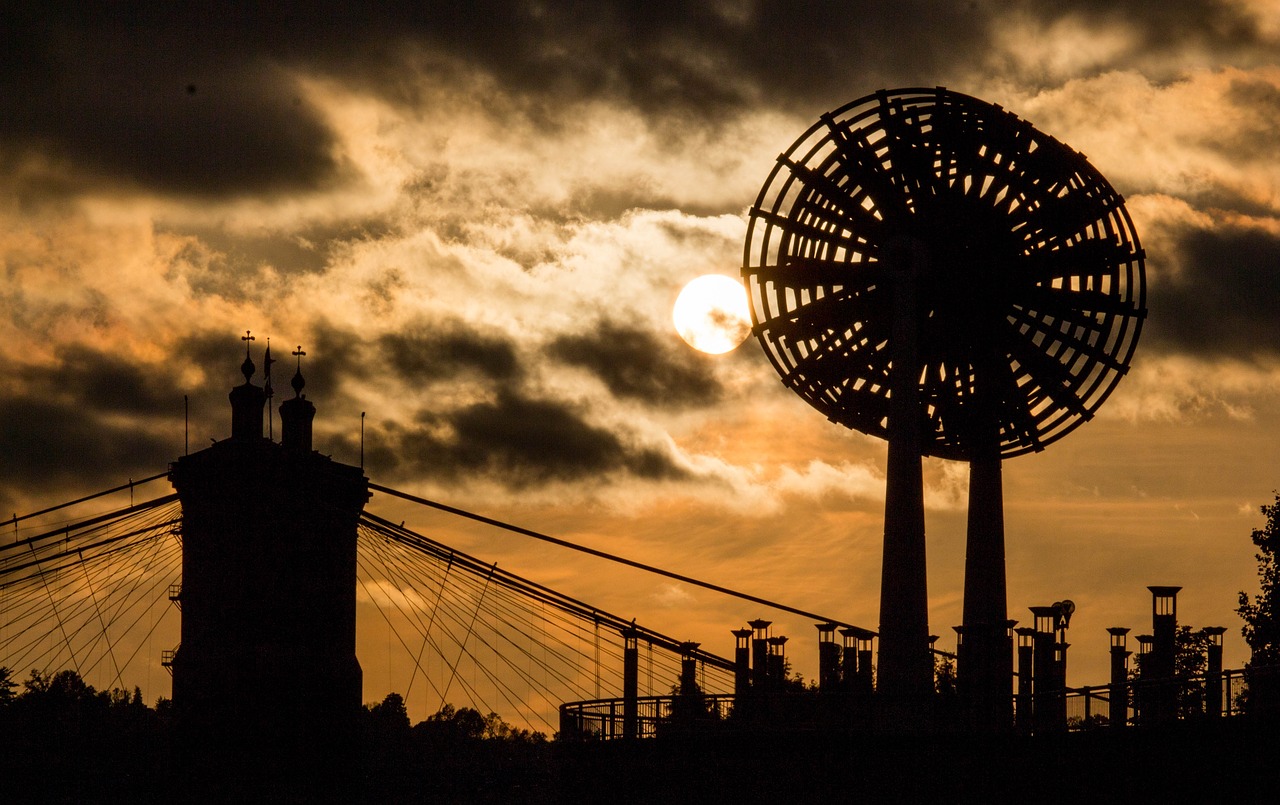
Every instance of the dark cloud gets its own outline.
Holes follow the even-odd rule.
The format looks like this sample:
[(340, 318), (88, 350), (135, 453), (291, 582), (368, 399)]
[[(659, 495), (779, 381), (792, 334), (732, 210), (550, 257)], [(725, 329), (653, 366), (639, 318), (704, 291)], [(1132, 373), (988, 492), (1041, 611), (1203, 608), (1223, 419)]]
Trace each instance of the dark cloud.
[(712, 361), (709, 357), (658, 339), (653, 333), (603, 320), (587, 332), (558, 337), (548, 347), (549, 355), (563, 362), (586, 369), (598, 377), (616, 397), (632, 399), (656, 406), (677, 408), (712, 404), (721, 398), (722, 388), (714, 375)]
[(57, 397), (76, 401), (77, 407), (98, 412), (113, 412), (171, 418), (181, 416), (182, 392), (174, 389), (170, 373), (162, 366), (133, 364), (119, 357), (81, 345), (72, 345), (58, 349), (56, 365), (18, 369), (17, 375), (43, 398)]
[(379, 360), (386, 360), (399, 376), (408, 383), (426, 383), (451, 379), (468, 372), (497, 381), (508, 381), (518, 378), (521, 372), (515, 348), (509, 341), (496, 336), (478, 333), (460, 322), (441, 323), (418, 322), (398, 332), (385, 334), (379, 338)]
[[(608, 98), (641, 108), (659, 120), (711, 120), (724, 110), (740, 111), (763, 103), (776, 108), (827, 108), (881, 86), (962, 82), (982, 66), (1010, 4), (993, 2), (939, 3), (922, 0), (817, 0), (795, 3), (713, 1), (541, 3), (524, 0), (479, 0), (469, 3), (386, 2), (373, 4), (333, 0), (294, 7), (237, 6), (220, 3), (28, 4), (25, 11), (7, 10), (0, 48), (0, 166), (65, 163), (69, 171), (44, 171), (45, 183), (106, 181), (185, 195), (226, 196), (307, 190), (343, 177), (333, 134), (296, 84), (299, 75), (319, 75), (406, 105), (418, 106), (422, 87), (458, 85), (478, 70), (514, 93), (516, 107), (499, 112), (549, 126), (569, 125), (555, 109), (561, 101)], [(1245, 51), (1259, 40), (1252, 23), (1238, 7), (1223, 0), (1060, 3), (1028, 0), (1013, 5), (1016, 13), (1051, 21), (1071, 13), (1100, 26), (1115, 24), (1138, 30), (1144, 54), (1181, 53), (1189, 45), (1213, 51)]]
[(376, 474), (417, 473), (455, 482), (483, 476), (516, 490), (560, 481), (578, 481), (622, 474), (649, 480), (676, 479), (688, 476), (665, 450), (636, 443), (633, 439), (588, 423), (579, 409), (560, 401), (528, 398), (504, 389), (491, 401), (476, 403), (445, 414), (423, 412), (419, 423), (409, 430), (390, 423), (370, 435), (365, 464)]
[(1150, 284), (1148, 300), (1150, 318), (1143, 336), (1162, 350), (1247, 359), (1260, 355), (1280, 355), (1280, 237), (1257, 229), (1191, 229), (1177, 237), (1174, 253), (1178, 271), (1161, 273), (1159, 281)]
[(141, 478), (163, 471), (168, 462), (179, 456), (183, 447), (143, 424), (124, 424), (105, 418), (78, 402), (19, 397), (0, 400), (0, 487), (0, 499), (17, 493), (43, 501), (58, 499), (58, 490), (97, 488), (132, 477)]
[(217, 196), (295, 191), (320, 186), (339, 174), (332, 135), (313, 109), (302, 101), (291, 77), (248, 39), (238, 40), (213, 8), (166, 14), (159, 7), (78, 5), (58, 10), (32, 5), (25, 13), (8, 9), (0, 40), (0, 148), (10, 161), (21, 162), (33, 157), (65, 164), (85, 183), (106, 182), (186, 195)]

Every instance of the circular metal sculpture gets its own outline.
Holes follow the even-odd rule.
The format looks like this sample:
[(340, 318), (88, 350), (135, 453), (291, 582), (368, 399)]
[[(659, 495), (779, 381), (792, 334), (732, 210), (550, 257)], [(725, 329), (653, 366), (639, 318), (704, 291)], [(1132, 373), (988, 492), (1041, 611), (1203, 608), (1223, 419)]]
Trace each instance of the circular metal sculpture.
[(939, 88), (880, 91), (826, 114), (779, 157), (750, 212), (743, 271), (752, 306), (753, 330), (785, 384), (834, 422), (889, 440), (880, 631), (880, 679), (885, 693), (918, 696), (932, 689), (932, 660), (929, 656), (921, 456), (928, 455), (971, 462), (960, 678), (987, 699), (991, 724), (1006, 720), (1011, 665), (1005, 586), (1001, 460), (1044, 448), (1091, 417), (1127, 371), (1145, 316), (1144, 254), (1120, 196), (1083, 156), (996, 105)]
[(1120, 196), (1083, 156), (999, 107), (942, 88), (891, 90), (869, 95), (824, 116), (779, 158), (750, 213), (743, 273), (752, 300), (754, 331), (785, 383), (833, 421), (872, 435), (887, 436), (895, 316), (886, 255), (896, 250), (910, 254), (920, 267), (917, 285), (918, 386), (923, 416), (921, 450), (927, 455), (966, 460), (995, 441), (1003, 458), (1039, 450), (1092, 416), (1127, 370), (1145, 315), (1143, 253)]

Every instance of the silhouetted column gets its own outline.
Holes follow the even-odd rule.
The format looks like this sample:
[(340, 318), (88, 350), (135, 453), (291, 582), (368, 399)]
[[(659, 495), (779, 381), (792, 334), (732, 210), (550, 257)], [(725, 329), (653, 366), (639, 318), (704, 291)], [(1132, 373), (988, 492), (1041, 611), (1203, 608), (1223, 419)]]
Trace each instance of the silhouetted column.
[(847, 627), (840, 629), (842, 641), (841, 683), (844, 690), (855, 690), (856, 682), (859, 668), (858, 661), (858, 653), (856, 635), (859, 630), (854, 627)]
[(1018, 659), (1017, 725), (1020, 730), (1028, 732), (1034, 729), (1033, 713), (1034, 709), (1033, 697), (1034, 685), (1034, 637), (1037, 631), (1032, 627), (1018, 627), (1016, 631), (1018, 643), (1017, 653)]
[(700, 644), (696, 642), (682, 642), (680, 646), (681, 656), (681, 668), (679, 690), (679, 694), (687, 696), (694, 695), (700, 692), (700, 687), (697, 682), (697, 661), (695, 653)]
[(638, 632), (633, 628), (627, 628), (621, 631), (624, 646), (623, 693), (623, 735), (626, 740), (638, 738)]
[(856, 636), (857, 644), (857, 671), (856, 690), (865, 693), (872, 693), (874, 688), (875, 671), (873, 665), (875, 633), (863, 629), (859, 629)]
[(763, 691), (768, 685), (768, 632), (771, 621), (756, 619), (748, 623), (753, 632), (752, 641), (752, 685), (758, 690)]
[(1152, 616), (1153, 642), (1150, 656), (1147, 661), (1150, 665), (1152, 684), (1150, 705), (1152, 719), (1162, 723), (1176, 720), (1178, 691), (1175, 676), (1176, 636), (1177, 629), (1176, 596), (1181, 588), (1176, 586), (1149, 586), (1152, 596)]
[(1060, 721), (1056, 716), (1060, 709), (1059, 702), (1064, 693), (1057, 677), (1057, 629), (1058, 609), (1054, 606), (1029, 607), (1034, 617), (1035, 628), (1033, 639), (1033, 721), (1035, 731), (1040, 734), (1065, 729), (1065, 720)]
[(752, 634), (752, 629), (740, 629), (731, 631), (735, 638), (735, 685), (734, 689), (735, 695), (739, 697), (748, 694), (751, 681), (751, 671), (750, 658), (751, 654), (750, 641)]
[(1157, 682), (1151, 669), (1151, 661), (1154, 640), (1153, 636), (1144, 634), (1136, 637), (1139, 644), (1138, 659), (1138, 680), (1133, 689), (1133, 705), (1136, 723), (1144, 725), (1158, 721), (1153, 702), (1159, 699), (1158, 694), (1153, 695), (1153, 685)]
[(784, 636), (776, 636), (768, 638), (768, 683), (770, 691), (777, 691), (782, 689), (785, 680), (786, 672), (785, 647), (788, 638)]
[(1122, 729), (1128, 722), (1128, 675), (1127, 660), (1131, 653), (1126, 650), (1127, 634), (1131, 629), (1124, 627), (1111, 627), (1107, 629), (1110, 636), (1110, 673), (1109, 696), (1109, 717), (1111, 726)]
[(957, 672), (959, 689), (967, 700), (974, 727), (983, 730), (1006, 730), (1011, 722), (1012, 643), (1007, 622), (1002, 477), (998, 428), (988, 422), (991, 413), (981, 406), (974, 419), (982, 420), (975, 425), (976, 455), (970, 462), (968, 526), (965, 571), (963, 615), (965, 650), (960, 652)]
[(1203, 630), (1209, 639), (1206, 660), (1206, 713), (1211, 716), (1221, 716), (1223, 712), (1224, 695), (1223, 680), (1223, 636), (1227, 627), (1207, 627)]
[(899, 241), (888, 244), (883, 252), (892, 291), (891, 360), (885, 514), (885, 530), (881, 580), (879, 691), (890, 696), (926, 697), (932, 692), (932, 657), (928, 650), (928, 609), (922, 467), (921, 407), (919, 401), (919, 372), (917, 284), (927, 258), (923, 245), (914, 241)]
[(832, 692), (838, 689), (839, 685), (840, 660), (841, 648), (835, 641), (835, 633), (837, 626), (834, 622), (816, 625), (819, 636), (819, 671), (818, 675), (819, 689), (823, 692)]

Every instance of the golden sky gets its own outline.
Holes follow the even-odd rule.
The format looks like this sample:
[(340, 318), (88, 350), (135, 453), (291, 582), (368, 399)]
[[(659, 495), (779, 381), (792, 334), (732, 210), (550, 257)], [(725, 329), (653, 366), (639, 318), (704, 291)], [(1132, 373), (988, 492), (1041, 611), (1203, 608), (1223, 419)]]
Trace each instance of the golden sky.
[[(1272, 0), (782, 3), (723, 0), (656, 3), (354, 3), (333, 0), (298, 11), (238, 12), (210, 2), (4, 13), (0, 54), (0, 512), (21, 512), (160, 471), (183, 450), (183, 395), (190, 395), (193, 447), (230, 432), (225, 392), (236, 382), (246, 328), (284, 357), (303, 344), (308, 397), (318, 405), (317, 446), (341, 462), (358, 463), (360, 412), (366, 411), (366, 471), (377, 482), (871, 628), (877, 626), (885, 444), (830, 423), (781, 385), (754, 339), (724, 357), (695, 354), (676, 335), (669, 313), (681, 286), (701, 273), (739, 274), (747, 210), (779, 154), (823, 113), (883, 87), (945, 86), (1001, 105), (1085, 154), (1124, 196), (1146, 251), (1150, 314), (1130, 372), (1093, 420), (1042, 452), (1005, 463), (1010, 617), (1028, 621), (1027, 606), (1074, 599), (1070, 684), (1105, 681), (1108, 625), (1148, 631), (1150, 584), (1182, 585), (1181, 622), (1227, 626), (1227, 666), (1247, 660), (1234, 611), (1237, 591), (1256, 589), (1250, 532), (1277, 485), (1280, 360), (1280, 5)], [(756, 616), (773, 617), (797, 669), (813, 677), (817, 658), (812, 624), (653, 578), (458, 526), (458, 547), (663, 632), (731, 654), (729, 630)], [(960, 617), (967, 468), (925, 461), (931, 628), (950, 649)], [(370, 510), (449, 539), (451, 524), (376, 496)]]

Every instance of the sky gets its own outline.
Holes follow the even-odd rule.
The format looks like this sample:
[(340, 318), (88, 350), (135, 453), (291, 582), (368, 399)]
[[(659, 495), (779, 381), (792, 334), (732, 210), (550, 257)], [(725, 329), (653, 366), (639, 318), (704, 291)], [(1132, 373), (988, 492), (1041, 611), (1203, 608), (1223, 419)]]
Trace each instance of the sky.
[[(781, 384), (755, 340), (721, 357), (694, 352), (675, 334), (670, 311), (681, 286), (703, 273), (740, 276), (747, 211), (780, 153), (824, 113), (881, 88), (943, 86), (997, 103), (1085, 154), (1124, 197), (1147, 254), (1148, 318), (1129, 373), (1094, 419), (1043, 451), (1004, 464), (1010, 617), (1029, 623), (1026, 607), (1073, 599), (1069, 683), (1105, 682), (1108, 625), (1150, 631), (1150, 585), (1181, 585), (1180, 622), (1225, 626), (1228, 668), (1248, 659), (1234, 611), (1238, 591), (1257, 589), (1251, 534), (1279, 483), (1280, 285), (1280, 3), (1270, 0), (932, 2), (532, 2), (332, 3), (255, 11), (209, 3), (7, 6), (0, 45), (0, 511), (20, 513), (161, 471), (182, 453), (187, 396), (193, 449), (230, 433), (226, 391), (240, 380), (244, 331), (272, 341), (277, 389), (286, 390), (291, 350), (303, 346), (307, 396), (318, 406), (316, 446), (341, 462), (360, 463), (360, 412), (365, 412), (365, 471), (376, 482), (869, 628), (877, 627), (886, 445), (829, 422)], [(812, 678), (818, 653), (812, 622), (466, 526), (376, 495), (369, 509), (661, 632), (731, 655), (730, 630), (757, 616), (772, 617), (796, 669)], [(931, 630), (951, 649), (962, 597), (967, 466), (929, 458), (924, 464)]]

